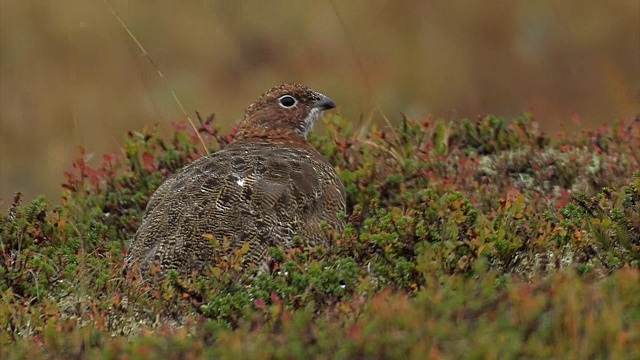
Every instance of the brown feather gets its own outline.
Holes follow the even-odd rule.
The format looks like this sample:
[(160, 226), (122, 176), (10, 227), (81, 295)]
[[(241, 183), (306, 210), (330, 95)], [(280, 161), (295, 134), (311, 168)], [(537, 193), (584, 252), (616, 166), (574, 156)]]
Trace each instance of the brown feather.
[[(245, 256), (244, 266), (255, 265), (266, 268), (266, 249), (272, 245), (289, 250), (293, 245), (293, 237), (299, 235), (306, 247), (329, 246), (330, 237), (320, 224), (324, 222), (336, 231), (341, 231), (344, 225), (338, 214), (345, 210), (345, 193), (343, 185), (334, 169), (305, 139), (316, 116), (334, 105), (327, 97), (301, 85), (287, 84), (270, 89), (248, 108), (235, 140), (221, 151), (199, 159), (168, 179), (158, 188), (149, 201), (143, 220), (131, 244), (126, 264), (129, 268), (136, 262), (144, 275), (155, 261), (159, 264), (161, 273), (173, 268), (183, 275), (202, 270), (213, 263), (220, 251), (205, 234), (213, 235), (216, 241), (229, 240), (233, 249), (239, 249), (247, 242), (250, 250)], [(296, 106), (291, 108), (280, 106), (277, 99), (288, 94), (297, 100)]]

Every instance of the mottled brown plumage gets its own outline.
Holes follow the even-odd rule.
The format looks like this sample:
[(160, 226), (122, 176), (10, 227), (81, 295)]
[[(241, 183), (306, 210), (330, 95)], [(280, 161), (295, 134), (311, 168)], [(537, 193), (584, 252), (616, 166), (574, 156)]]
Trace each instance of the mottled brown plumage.
[(227, 238), (235, 249), (249, 243), (249, 251), (245, 256), (245, 265), (255, 264), (264, 269), (266, 265), (266, 251), (271, 245), (287, 249), (293, 247), (293, 237), (298, 235), (305, 246), (328, 246), (330, 238), (320, 224), (324, 222), (337, 231), (341, 231), (344, 225), (338, 214), (345, 209), (344, 187), (334, 169), (305, 138), (322, 111), (336, 107), (330, 99), (304, 86), (296, 84), (284, 84), (267, 91), (247, 109), (234, 141), (217, 153), (200, 158), (166, 180), (155, 192), (148, 203), (144, 217), (130, 247), (127, 265), (139, 264), (143, 277), (156, 261), (162, 273), (171, 268), (184, 275), (213, 264), (220, 250), (211, 243)]

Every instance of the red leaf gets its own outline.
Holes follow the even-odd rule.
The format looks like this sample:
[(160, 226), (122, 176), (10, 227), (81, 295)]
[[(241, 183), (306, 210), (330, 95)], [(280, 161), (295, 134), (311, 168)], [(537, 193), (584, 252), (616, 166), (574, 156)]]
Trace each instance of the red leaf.
[(157, 168), (154, 162), (155, 160), (154, 155), (146, 151), (142, 154), (143, 163), (146, 170), (150, 172), (154, 171)]
[(560, 192), (560, 198), (557, 200), (555, 205), (556, 209), (560, 209), (564, 207), (569, 203), (571, 199), (571, 195), (569, 193), (566, 189), (561, 189)]
[(579, 124), (581, 121), (580, 115), (574, 112), (571, 113), (571, 118), (574, 123)]
[(264, 309), (266, 305), (264, 301), (265, 300), (260, 299), (256, 299), (254, 302), (255, 307), (258, 309), (262, 310)]
[(271, 295), (271, 300), (273, 303), (277, 303), (280, 302), (280, 297), (274, 292), (272, 292)]
[(112, 153), (108, 153), (103, 155), (103, 161), (108, 165), (113, 165), (116, 159), (116, 155)]

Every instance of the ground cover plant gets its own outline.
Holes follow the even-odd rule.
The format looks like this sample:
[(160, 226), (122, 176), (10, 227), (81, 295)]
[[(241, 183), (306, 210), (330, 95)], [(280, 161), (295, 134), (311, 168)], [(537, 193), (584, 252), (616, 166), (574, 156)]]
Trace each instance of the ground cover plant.
[[(570, 135), (543, 135), (530, 114), (509, 121), (491, 116), (457, 122), (401, 118), (397, 127), (364, 126), (336, 116), (326, 120), (324, 134), (310, 139), (338, 170), (348, 194), (347, 227), (335, 235), (335, 246), (307, 251), (270, 249), (270, 272), (240, 271), (244, 248), (217, 260), (205, 275), (180, 278), (174, 272), (146, 283), (122, 270), (122, 262), (150, 195), (166, 177), (204, 154), (197, 133), (184, 123), (176, 123), (171, 137), (161, 137), (154, 128), (126, 134), (121, 152), (93, 158), (83, 148), (66, 174), (63, 198), (23, 203), (18, 193), (0, 220), (0, 357), (97, 358), (189, 358), (212, 357), (290, 358), (308, 356), (331, 358), (393, 358), (410, 356), (424, 358), (640, 358), (640, 151), (640, 118)], [(197, 131), (212, 152), (226, 146), (234, 135), (220, 135), (212, 117), (201, 120)]]

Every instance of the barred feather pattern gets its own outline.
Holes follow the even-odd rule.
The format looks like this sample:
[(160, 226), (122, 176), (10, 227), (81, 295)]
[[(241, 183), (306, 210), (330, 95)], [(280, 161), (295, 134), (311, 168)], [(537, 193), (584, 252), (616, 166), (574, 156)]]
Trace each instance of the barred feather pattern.
[[(318, 151), (307, 142), (306, 135), (319, 113), (334, 106), (332, 100), (301, 85), (291, 84), (277, 87), (266, 93), (248, 109), (235, 140), (225, 148), (211, 155), (200, 158), (166, 180), (155, 192), (148, 203), (142, 223), (132, 241), (126, 263), (129, 268), (135, 264), (144, 276), (156, 262), (162, 274), (173, 268), (183, 275), (203, 270), (221, 255), (221, 244), (225, 239), (231, 245), (230, 250), (237, 249), (248, 243), (249, 249), (244, 258), (243, 266), (256, 265), (262, 269), (267, 267), (267, 249), (273, 246), (288, 250), (294, 246), (294, 237), (299, 237), (303, 247), (331, 246), (331, 231), (342, 231), (344, 224), (339, 214), (345, 210), (345, 189), (335, 170)], [(284, 94), (291, 94), (299, 103), (295, 109), (286, 109), (276, 103)]]

